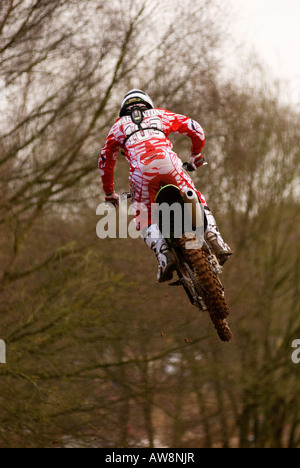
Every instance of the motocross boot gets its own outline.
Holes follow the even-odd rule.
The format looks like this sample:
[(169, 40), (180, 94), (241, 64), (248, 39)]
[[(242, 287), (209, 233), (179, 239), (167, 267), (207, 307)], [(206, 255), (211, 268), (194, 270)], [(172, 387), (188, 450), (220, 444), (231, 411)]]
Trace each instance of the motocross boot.
[(224, 264), (233, 253), (231, 249), (224, 241), (217, 226), (215, 219), (208, 207), (205, 207), (205, 211), (207, 222), (207, 227), (205, 233), (205, 238), (209, 245), (213, 250), (221, 266), (225, 265)]
[(173, 272), (175, 269), (175, 263), (174, 258), (170, 250), (168, 245), (161, 232), (156, 224), (151, 224), (148, 228), (146, 232), (145, 242), (148, 247), (152, 249), (156, 256), (158, 263), (158, 268), (157, 279), (160, 283), (172, 280), (173, 276)]

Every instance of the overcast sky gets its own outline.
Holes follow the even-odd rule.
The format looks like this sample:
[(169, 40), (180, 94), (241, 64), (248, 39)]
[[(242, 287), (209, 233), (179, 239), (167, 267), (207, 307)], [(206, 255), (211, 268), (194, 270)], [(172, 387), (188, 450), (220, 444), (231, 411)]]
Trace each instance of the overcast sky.
[(236, 13), (234, 17), (233, 28), (250, 49), (251, 46), (258, 51), (260, 55), (272, 70), (275, 76), (290, 82), (292, 93), (291, 97), (298, 106), (300, 102), (300, 0), (230, 0)]

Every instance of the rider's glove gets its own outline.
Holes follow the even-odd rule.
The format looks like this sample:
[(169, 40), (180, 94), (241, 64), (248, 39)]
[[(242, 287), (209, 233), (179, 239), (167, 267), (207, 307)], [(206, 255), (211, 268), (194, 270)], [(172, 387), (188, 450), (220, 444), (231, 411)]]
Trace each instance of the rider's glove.
[(105, 197), (105, 201), (110, 204), (111, 204), (115, 207), (119, 205), (119, 195), (117, 193), (113, 192), (109, 194), (106, 194)]
[(196, 170), (200, 167), (207, 164), (206, 160), (205, 159), (201, 153), (192, 153), (190, 157), (190, 163), (192, 167)]

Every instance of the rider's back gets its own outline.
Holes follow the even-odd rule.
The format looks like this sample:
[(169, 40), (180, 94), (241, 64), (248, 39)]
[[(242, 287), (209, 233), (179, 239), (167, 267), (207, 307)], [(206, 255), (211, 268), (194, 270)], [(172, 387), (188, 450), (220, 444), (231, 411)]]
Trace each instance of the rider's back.
[(130, 115), (118, 118), (112, 128), (102, 152), (107, 158), (107, 154), (116, 151), (120, 146), (124, 149), (126, 158), (130, 163), (133, 168), (140, 159), (155, 153), (163, 152), (166, 150), (172, 150), (173, 146), (168, 137), (171, 132), (184, 134), (191, 137), (193, 146), (197, 145), (202, 147), (204, 142), (204, 133), (202, 128), (198, 123), (183, 115), (173, 113), (167, 110), (155, 108), (143, 111), (143, 119), (140, 126), (134, 123)]

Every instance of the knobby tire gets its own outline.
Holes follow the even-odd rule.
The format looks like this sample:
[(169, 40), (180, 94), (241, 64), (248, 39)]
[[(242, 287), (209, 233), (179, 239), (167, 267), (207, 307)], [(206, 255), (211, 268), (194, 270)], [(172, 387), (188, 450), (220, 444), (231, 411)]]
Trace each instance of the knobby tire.
[(198, 285), (198, 291), (205, 303), (211, 319), (218, 334), (220, 339), (225, 342), (230, 341), (232, 337), (232, 333), (226, 319), (228, 316), (230, 311), (229, 306), (225, 298), (221, 284), (216, 276), (213, 272), (209, 263), (205, 252), (202, 248), (196, 249), (185, 249), (186, 242), (191, 240), (183, 236), (178, 242), (180, 249), (189, 265), (195, 273), (195, 275)]

